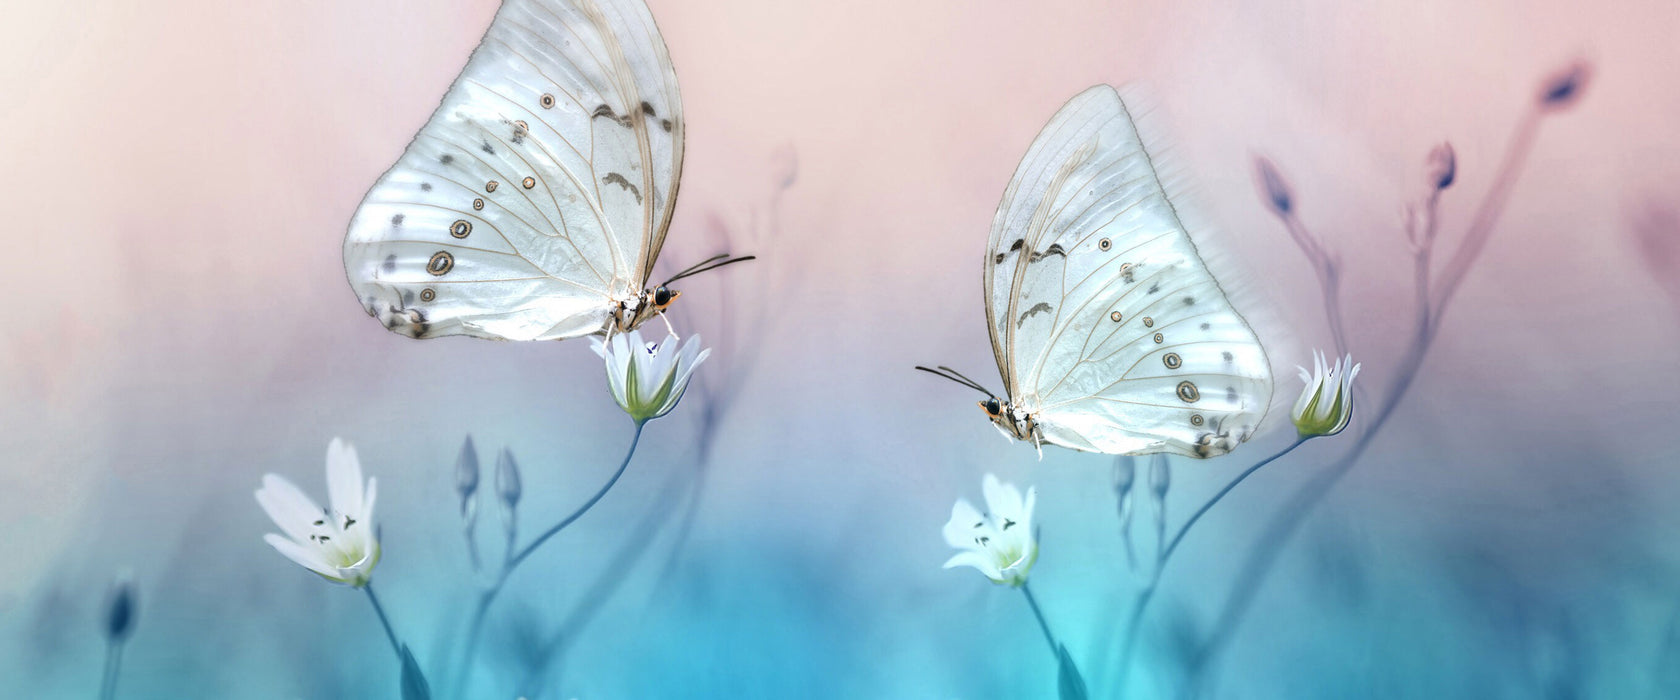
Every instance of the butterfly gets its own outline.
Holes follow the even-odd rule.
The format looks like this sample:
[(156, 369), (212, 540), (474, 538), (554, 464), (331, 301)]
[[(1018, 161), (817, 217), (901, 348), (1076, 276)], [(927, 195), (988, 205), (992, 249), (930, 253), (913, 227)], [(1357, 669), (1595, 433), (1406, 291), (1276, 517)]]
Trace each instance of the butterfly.
[(749, 258), (718, 255), (684, 270), (650, 290), (647, 286), (670, 223), (682, 168), (684, 123), (676, 77), (665, 45), (648, 8), (641, 0), (507, 0), (441, 103), (394, 166), (380, 177), (357, 209), (344, 242), (345, 273), (367, 312), (393, 331), (417, 339), (459, 334), (493, 339), (536, 340), (630, 331), (662, 312), (681, 294), (667, 285), (690, 275)]
[(994, 218), (984, 268), (987, 316), (993, 350), (1007, 392), (1001, 397), (948, 367), (918, 367), (988, 394), (980, 406), (1006, 437), (1110, 454), (1169, 453), (1201, 458), (1227, 453), (1253, 434), (1271, 401), (1269, 360), (1255, 333), (1235, 309), (1198, 254), (1117, 91), (1099, 84), (1070, 99), (1041, 131), (1017, 169)]

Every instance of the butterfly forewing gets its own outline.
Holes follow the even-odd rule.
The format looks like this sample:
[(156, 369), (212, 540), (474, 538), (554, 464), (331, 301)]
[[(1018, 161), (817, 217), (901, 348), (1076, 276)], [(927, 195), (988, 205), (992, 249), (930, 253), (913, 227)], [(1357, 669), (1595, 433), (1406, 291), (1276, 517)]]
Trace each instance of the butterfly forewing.
[(355, 215), (345, 242), (346, 273), (367, 310), (395, 331), (421, 338), (455, 334), (514, 340), (564, 338), (601, 331), (614, 301), (640, 292), (668, 222), (680, 168), (682, 128), (678, 94), (666, 50), (646, 7), (638, 0), (508, 0), (439, 107), (396, 164), (374, 186)]
[(1034, 414), (1047, 441), (1077, 449), (1116, 453), (1168, 452), (1203, 457), (1223, 453), (1254, 431), (1270, 400), (1269, 368), (1261, 345), (1205, 267), (1168, 199), (1120, 97), (1108, 86), (1097, 86), (1072, 99), (1048, 124), (1024, 159), (994, 224), (988, 285), (994, 347), (1010, 381), (1010, 400)]

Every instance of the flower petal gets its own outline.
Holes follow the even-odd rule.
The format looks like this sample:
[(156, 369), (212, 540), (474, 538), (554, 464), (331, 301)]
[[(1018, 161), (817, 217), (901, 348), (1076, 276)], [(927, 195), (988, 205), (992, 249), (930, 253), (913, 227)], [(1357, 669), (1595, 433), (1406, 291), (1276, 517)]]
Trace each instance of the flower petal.
[(959, 549), (970, 550), (979, 547), (975, 541), (976, 535), (985, 529), (984, 517), (974, 506), (964, 499), (959, 499), (953, 506), (951, 518), (943, 529), (944, 538), (948, 545)]
[(275, 474), (266, 474), (263, 479), (263, 486), (255, 494), (256, 500), (271, 519), (286, 535), (297, 541), (306, 541), (311, 533), (312, 523), (324, 517), (324, 512), (309, 496), (287, 479)]
[(338, 569), (329, 563), (317, 549), (303, 546), (298, 543), (275, 534), (270, 533), (264, 536), (264, 540), (279, 552), (295, 563), (323, 576), (336, 580), (340, 580)]
[(364, 500), (362, 474), (355, 449), (340, 438), (334, 438), (328, 449), (326, 467), (329, 502), (334, 513), (354, 516), (359, 510)]
[(978, 570), (988, 578), (999, 582), (1002, 578), (1002, 573), (992, 561), (990, 556), (976, 551), (964, 551), (956, 554), (946, 561), (943, 567), (947, 569), (962, 566), (969, 566)]

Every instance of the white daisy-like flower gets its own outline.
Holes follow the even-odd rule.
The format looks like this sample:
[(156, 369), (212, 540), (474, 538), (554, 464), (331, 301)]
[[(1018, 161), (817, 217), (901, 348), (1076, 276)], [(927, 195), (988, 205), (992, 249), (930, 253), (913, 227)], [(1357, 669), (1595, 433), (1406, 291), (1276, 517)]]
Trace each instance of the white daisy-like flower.
[(606, 341), (592, 338), (592, 348), (604, 359), (610, 388), (616, 402), (635, 420), (640, 423), (666, 415), (677, 405), (686, 389), (694, 369), (709, 356), (710, 349), (702, 349), (699, 335), (692, 336), (681, 342), (675, 334), (669, 334), (662, 342), (646, 343), (638, 330), (626, 334), (616, 334)]
[(1000, 482), (995, 475), (987, 474), (983, 480), (983, 490), (988, 512), (982, 513), (964, 499), (959, 499), (953, 507), (951, 519), (944, 527), (943, 535), (949, 545), (961, 550), (944, 564), (945, 568), (972, 566), (995, 583), (1018, 587), (1026, 582), (1028, 574), (1038, 555), (1038, 548), (1033, 529), (1032, 516), (1036, 498), (1036, 490), (1029, 488), (1024, 498), (1014, 485)]
[(1305, 368), (1299, 368), (1300, 376), (1306, 385), (1294, 406), (1291, 415), (1301, 437), (1307, 438), (1338, 434), (1349, 424), (1353, 410), (1352, 384), (1362, 365), (1352, 363), (1351, 356), (1344, 356), (1340, 361), (1327, 364), (1322, 352), (1314, 351), (1315, 369), (1310, 375)]
[(276, 474), (265, 474), (262, 487), (255, 492), (256, 500), (285, 535), (268, 533), (263, 539), (292, 561), (331, 581), (358, 587), (366, 585), (381, 553), (373, 520), (373, 512), (376, 495), (376, 480), (369, 478), (364, 486), (358, 456), (352, 447), (336, 437), (328, 447), (326, 469), (330, 508), (323, 508), (290, 481)]

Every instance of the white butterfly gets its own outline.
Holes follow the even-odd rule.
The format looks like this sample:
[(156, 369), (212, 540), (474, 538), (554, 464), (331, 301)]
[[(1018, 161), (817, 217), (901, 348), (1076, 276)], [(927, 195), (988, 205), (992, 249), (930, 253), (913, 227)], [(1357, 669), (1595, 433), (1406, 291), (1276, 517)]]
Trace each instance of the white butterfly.
[(1098, 84), (1073, 98), (1045, 126), (1020, 164), (995, 216), (984, 266), (988, 318), (995, 358), (1005, 383), (1006, 397), (1000, 398), (950, 368), (923, 368), (991, 395), (981, 406), (1004, 434), (1020, 440), (1112, 454), (1174, 453), (1198, 458), (1225, 454), (1252, 435), (1270, 404), (1270, 366), (1256, 335), (1233, 307), (1197, 253), (1162, 185), (1123, 102), (1112, 87)]
[[(652, 16), (642, 0), (507, 0), (443, 101), (394, 166), (370, 190), (352, 220), (344, 246), (345, 272), (367, 311), (392, 331), (420, 339), (455, 334), (510, 340), (557, 339), (610, 331), (628, 332), (666, 308), (679, 294), (663, 285), (645, 289), (670, 223), (682, 165), (684, 123), (674, 69)], [(678, 274), (670, 281), (740, 259), (717, 256)]]

